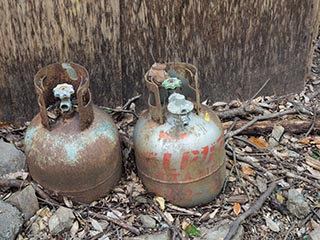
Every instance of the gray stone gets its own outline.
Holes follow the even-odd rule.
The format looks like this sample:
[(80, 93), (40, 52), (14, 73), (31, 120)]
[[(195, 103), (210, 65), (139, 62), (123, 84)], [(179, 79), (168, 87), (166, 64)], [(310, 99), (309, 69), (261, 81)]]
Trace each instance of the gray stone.
[[(224, 220), (217, 224), (218, 225), (212, 228), (201, 227), (200, 230), (202, 234), (201, 240), (213, 240), (211, 239), (219, 240), (223, 240), (227, 234), (230, 228), (230, 224), (231, 222), (227, 220)], [(235, 235), (232, 239), (233, 240), (242, 240), (244, 235), (244, 229), (242, 225), (240, 225)], [(199, 239), (201, 238), (196, 238)]]
[(159, 240), (169, 240), (171, 239), (169, 230), (167, 230), (165, 231), (153, 234), (147, 234), (135, 237), (133, 237), (123, 238), (126, 240), (156, 240), (154, 239)]
[(37, 198), (35, 192), (34, 188), (30, 185), (26, 187), (21, 191), (16, 192), (5, 201), (7, 202), (18, 208), (23, 214), (25, 220), (29, 220), (37, 211), (39, 208), (39, 203)]
[(289, 189), (288, 193), (288, 197), (287, 206), (288, 210), (295, 216), (300, 219), (302, 219), (308, 215), (311, 211), (311, 210), (308, 204), (305, 200), (303, 195), (299, 193), (299, 191), (295, 189)]
[(276, 126), (275, 125), (272, 131), (271, 135), (269, 139), (269, 147), (271, 148), (275, 147), (279, 145), (280, 138), (281, 138), (285, 130), (284, 127), (283, 127), (279, 125)]
[(156, 222), (153, 218), (148, 215), (140, 215), (140, 220), (145, 228), (154, 228), (156, 226)]
[(310, 240), (319, 240), (320, 238), (320, 229), (318, 228), (316, 229), (314, 229), (314, 230), (310, 232), (309, 236)]
[(49, 229), (52, 235), (56, 235), (63, 232), (68, 230), (72, 227), (75, 216), (74, 217), (73, 212), (71, 209), (64, 207), (59, 207), (57, 211), (50, 217), (49, 222)]
[(0, 141), (0, 176), (14, 172), (20, 171), (20, 170), (24, 169), (25, 165), (25, 158), (24, 154), (20, 151), (16, 149), (14, 145), (7, 143), (3, 141)]
[(10, 204), (0, 200), (0, 239), (12, 240), (15, 239), (23, 223), (23, 218), (21, 212)]

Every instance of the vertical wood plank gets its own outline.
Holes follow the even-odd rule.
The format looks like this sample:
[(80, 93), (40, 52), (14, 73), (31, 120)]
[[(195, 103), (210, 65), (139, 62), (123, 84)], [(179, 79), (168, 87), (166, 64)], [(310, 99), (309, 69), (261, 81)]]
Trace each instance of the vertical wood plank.
[(39, 111), (33, 86), (33, 78), (38, 69), (48, 64), (56, 62), (75, 62), (81, 64), (87, 68), (89, 72), (94, 101), (99, 104), (115, 106), (122, 103), (122, 94), (120, 46), (120, 9), (118, 0), (102, 1), (51, 0), (45, 1), (32, 0), (28, 1), (0, 1), (0, 8), (1, 23), (0, 30), (0, 78), (0, 119), (12, 120), (25, 119), (29, 120)]
[(269, 83), (261, 94), (282, 94), (302, 91), (312, 42), (313, 26), (315, 22), (314, 9), (319, 10), (318, 1), (287, 0), (264, 0), (258, 1), (252, 0), (240, 1), (234, 0), (220, 1), (216, 0), (212, 1), (208, 0), (200, 1), (195, 0), (177, 1), (150, 1), (146, 0), (136, 1), (124, 0), (121, 17), (121, 21), (124, 22), (123, 37), (125, 43), (122, 48), (124, 76), (126, 83), (123, 95), (129, 97), (140, 92), (145, 92), (143, 85), (142, 75), (154, 61), (183, 61), (195, 64), (199, 68), (202, 99), (209, 98), (215, 100), (248, 99), (270, 78)]

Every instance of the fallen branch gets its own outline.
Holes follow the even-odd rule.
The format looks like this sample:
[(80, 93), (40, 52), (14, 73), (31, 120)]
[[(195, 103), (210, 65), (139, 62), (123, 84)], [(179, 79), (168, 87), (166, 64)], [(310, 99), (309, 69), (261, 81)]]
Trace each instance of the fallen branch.
[(25, 181), (17, 179), (12, 179), (0, 178), (0, 188), (3, 187), (7, 187), (11, 188), (12, 187), (16, 188), (20, 188), (26, 185), (27, 183), (27, 181)]
[(252, 102), (255, 97), (263, 90), (268, 83), (269, 83), (270, 79), (267, 79), (265, 82), (252, 97), (238, 108), (217, 112), (217, 116), (218, 114), (219, 118), (224, 119), (238, 117), (244, 117), (249, 115), (250, 114), (262, 114), (264, 113), (264, 109)]
[(129, 101), (125, 102), (127, 103), (123, 105), (122, 109), (129, 109), (131, 104), (132, 103), (141, 97), (141, 95), (136, 95), (138, 96), (135, 96), (127, 100)]
[(232, 131), (231, 131), (225, 135), (225, 139), (227, 139), (236, 135), (243, 131), (245, 129), (251, 126), (256, 122), (258, 121), (270, 119), (275, 118), (286, 115), (295, 113), (298, 111), (293, 109), (292, 109), (284, 111), (268, 114), (266, 115), (256, 116), (250, 121), (245, 124), (236, 130)]
[(308, 183), (313, 186), (319, 190), (320, 190), (320, 185), (315, 182), (317, 181), (313, 181), (301, 176), (295, 174), (291, 172), (287, 172), (286, 175), (286, 176), (290, 178), (294, 178), (305, 182)]
[(150, 201), (151, 202), (150, 204), (157, 212), (165, 221), (170, 228), (173, 232), (173, 234), (172, 239), (176, 239), (175, 235), (178, 234), (178, 236), (179, 236), (181, 240), (184, 239), (182, 235), (181, 231), (178, 230), (176, 226), (172, 224), (169, 220), (164, 214), (154, 203)]
[(59, 203), (51, 198), (48, 194), (43, 191), (36, 183), (23, 180), (15, 179), (10, 179), (0, 178), (0, 188), (3, 187), (11, 187), (20, 188), (29, 184), (31, 184), (33, 188), (34, 188), (38, 195), (48, 203), (52, 204), (53, 205), (59, 205)]
[(117, 109), (110, 108), (108, 107), (100, 106), (98, 107), (106, 111), (108, 111), (114, 113), (126, 113), (134, 115), (137, 119), (139, 118), (138, 116), (134, 110), (130, 110), (130, 107), (132, 103), (141, 97), (141, 95), (137, 95), (129, 99), (121, 108)]
[(100, 219), (108, 221), (118, 225), (137, 235), (140, 235), (140, 233), (139, 229), (136, 228), (131, 225), (130, 225), (126, 223), (120, 219), (116, 219), (108, 216), (93, 212), (94, 211), (89, 211), (89, 213), (92, 217), (96, 217)]
[(254, 205), (236, 219), (232, 224), (228, 233), (224, 239), (225, 240), (231, 240), (232, 238), (236, 233), (241, 223), (248, 217), (253, 214), (256, 214), (258, 210), (262, 207), (267, 198), (270, 196), (277, 184), (276, 182), (272, 182), (269, 186), (268, 188), (260, 197), (254, 204)]
[(236, 117), (245, 117), (249, 115), (250, 114), (262, 114), (264, 113), (264, 109), (253, 103), (248, 104), (244, 103), (243, 105), (237, 108), (223, 111), (217, 111), (216, 113), (219, 117), (221, 119), (230, 119)]
[(200, 217), (202, 216), (202, 214), (198, 212), (193, 211), (183, 208), (170, 204), (167, 204), (167, 207), (173, 210), (175, 210), (181, 212), (182, 212), (188, 215), (192, 215)]
[[(256, 136), (260, 136), (263, 134), (267, 134), (271, 133), (275, 124), (283, 126), (285, 128), (285, 132), (296, 134), (300, 134), (305, 133), (310, 129), (313, 122), (315, 122), (311, 132), (314, 134), (320, 134), (320, 118), (319, 116), (314, 120), (303, 120), (295, 118), (284, 119), (280, 120), (268, 120), (257, 122), (248, 127), (243, 129), (241, 133), (247, 135)], [(233, 129), (237, 130), (241, 128), (249, 122), (244, 120), (238, 120)], [(229, 129), (233, 125), (233, 121), (230, 121), (223, 123), (223, 129)]]

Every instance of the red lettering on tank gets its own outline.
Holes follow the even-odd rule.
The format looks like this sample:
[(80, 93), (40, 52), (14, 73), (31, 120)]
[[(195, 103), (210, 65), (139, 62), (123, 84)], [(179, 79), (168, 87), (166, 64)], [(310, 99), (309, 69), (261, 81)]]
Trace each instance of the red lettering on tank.
[(187, 134), (185, 133), (180, 133), (179, 135), (179, 139), (183, 139), (187, 137)]
[(153, 152), (146, 152), (142, 155), (144, 155), (144, 157), (147, 161), (150, 160), (156, 159), (157, 153)]
[(187, 172), (185, 176), (184, 181), (191, 181), (192, 179), (191, 173), (189, 172)]
[(172, 137), (163, 131), (160, 131), (159, 136), (159, 138), (163, 139), (172, 140)]
[(156, 178), (160, 180), (165, 180), (165, 173), (161, 172), (157, 172), (156, 174)]
[(163, 169), (168, 171), (172, 170), (176, 170), (175, 168), (171, 168), (170, 163), (171, 165), (171, 160), (172, 154), (170, 153), (164, 153), (163, 160)]
[(210, 152), (207, 162), (208, 165), (214, 158), (215, 148), (216, 147), (215, 143), (211, 145), (210, 148)]
[(180, 165), (180, 170), (184, 170), (186, 167), (188, 163), (189, 157), (189, 152), (184, 152), (182, 156), (182, 159)]
[(170, 174), (170, 178), (171, 177), (173, 182), (178, 182), (178, 178), (176, 178), (180, 176), (180, 174), (178, 173), (172, 173), (174, 174)]
[(200, 151), (196, 150), (193, 150), (191, 151), (193, 155), (196, 155), (192, 158), (191, 162), (197, 161), (199, 157)]
[(206, 147), (203, 147), (201, 152), (202, 154), (202, 160), (204, 161), (206, 158), (208, 154), (209, 150), (209, 146), (204, 146)]

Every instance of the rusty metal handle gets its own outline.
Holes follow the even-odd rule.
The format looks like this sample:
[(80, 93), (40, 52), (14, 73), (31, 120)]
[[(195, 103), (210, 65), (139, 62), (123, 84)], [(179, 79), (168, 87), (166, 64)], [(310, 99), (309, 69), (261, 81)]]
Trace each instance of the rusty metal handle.
[(78, 107), (79, 114), (80, 118), (80, 130), (84, 130), (90, 126), (94, 119), (94, 116), (92, 104), (92, 100), (91, 93), (89, 87), (89, 78), (83, 78), (81, 82), (80, 86), (77, 91)]
[[(184, 79), (184, 84), (182, 84), (182, 92), (186, 97), (194, 102), (194, 108), (197, 114), (200, 112), (200, 106), (201, 108), (200, 99), (198, 79), (198, 69), (194, 65), (186, 63), (174, 62), (170, 62), (165, 64), (165, 70), (169, 73), (170, 77), (176, 77), (180, 79)], [(157, 81), (151, 78), (148, 71), (144, 77), (146, 85), (149, 91), (149, 96), (148, 100), (149, 110), (153, 120), (162, 124), (164, 123), (164, 109), (161, 102), (161, 98), (160, 89), (161, 87)]]
[(47, 106), (54, 104), (56, 100), (52, 90), (56, 85), (63, 83), (67, 83), (72, 85), (76, 90), (76, 94), (78, 102), (78, 107), (80, 122), (80, 129), (83, 130), (90, 126), (94, 118), (91, 94), (89, 87), (89, 80), (88, 73), (86, 69), (80, 65), (74, 63), (66, 64), (67, 63), (60, 64), (56, 63), (47, 66), (39, 70), (36, 75), (34, 79), (34, 83), (36, 92), (38, 96), (38, 104), (40, 109), (40, 113), (41, 121), (44, 127), (50, 130), (51, 128), (47, 112)]

